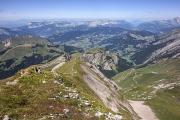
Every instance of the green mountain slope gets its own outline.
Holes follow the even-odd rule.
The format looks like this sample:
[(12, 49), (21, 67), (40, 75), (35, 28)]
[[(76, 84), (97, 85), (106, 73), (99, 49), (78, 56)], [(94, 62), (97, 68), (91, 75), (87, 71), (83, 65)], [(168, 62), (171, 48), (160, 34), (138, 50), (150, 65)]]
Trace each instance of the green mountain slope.
[[(0, 79), (5, 78), (15, 73), (19, 70), (27, 67), (34, 64), (39, 64), (39, 63), (47, 61), (63, 53), (59, 50), (60, 51), (56, 50), (53, 46), (52, 48), (51, 45), (47, 40), (37, 37), (29, 36), (22, 36), (20, 37), (16, 37), (12, 38), (7, 41), (6, 45), (2, 45), (1, 49), (0, 47), (1, 52), (0, 59)], [(1, 44), (4, 44), (2, 41)]]
[[(16, 119), (29, 119), (27, 120), (42, 119), (46, 120), (53, 119), (58, 119), (67, 120), (71, 119), (76, 120), (102, 120), (106, 119), (118, 120), (125, 119), (130, 120), (132, 116), (130, 114), (125, 108), (123, 109), (119, 108), (119, 111), (117, 112), (112, 111), (111, 109), (104, 105), (104, 103), (94, 91), (90, 89), (84, 81), (84, 75), (86, 75), (82, 68), (80, 67), (83, 63), (76, 54), (69, 62), (63, 57), (59, 57), (58, 60), (54, 60), (46, 64), (40, 65), (35, 65), (23, 70), (12, 77), (2, 81), (0, 81), (0, 118), (3, 118), (6, 114), (9, 118)], [(98, 79), (100, 77), (94, 73), (93, 73)]]
[(120, 86), (122, 87), (122, 89), (124, 96), (128, 99), (134, 100), (143, 101), (152, 108), (156, 115), (160, 120), (167, 120), (171, 119), (172, 120), (176, 120), (180, 119), (180, 105), (179, 101), (180, 91), (180, 74), (179, 76), (180, 70), (180, 60), (178, 59), (170, 59), (172, 60), (163, 61), (159, 61), (161, 62), (155, 64), (149, 65), (145, 67), (134, 69), (130, 69), (117, 75), (113, 78), (116, 83)]

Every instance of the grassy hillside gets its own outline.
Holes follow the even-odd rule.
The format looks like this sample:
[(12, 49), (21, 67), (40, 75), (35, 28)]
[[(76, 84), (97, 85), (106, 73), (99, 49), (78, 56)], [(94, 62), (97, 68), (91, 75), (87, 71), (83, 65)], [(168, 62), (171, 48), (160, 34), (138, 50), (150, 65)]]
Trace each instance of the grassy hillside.
[[(63, 76), (55, 77), (49, 70), (44, 70), (40, 73), (36, 73), (33, 68), (29, 68), (28, 73), (24, 76), (20, 78), (18, 82), (14, 85), (7, 85), (8, 81), (10, 83), (19, 76), (18, 74), (9, 80), (1, 81), (0, 88), (0, 104), (1, 102), (0, 109), (0, 118), (3, 118), (3, 115), (8, 115), (14, 119), (27, 119), (31, 120), (43, 118), (44, 119), (73, 119), (77, 120), (90, 119), (98, 119), (94, 117), (96, 110), (105, 111), (109, 111), (108, 109), (104, 108), (103, 104), (99, 101), (97, 97), (93, 98), (93, 94), (89, 91), (87, 94), (87, 87), (77, 78), (73, 78), (73, 82), (72, 79), (62, 75)], [(79, 96), (76, 98), (64, 97), (71, 94), (75, 93)], [(72, 61), (64, 65), (63, 69), (70, 65), (74, 65), (76, 61)], [(65, 113), (64, 109), (67, 109), (71, 112)], [(67, 68), (67, 75), (70, 71)], [(90, 105), (84, 105), (88, 103), (91, 102)]]
[[(70, 61), (66, 63), (61, 67), (57, 71), (58, 76), (54, 74), (49, 68), (45, 69), (41, 69), (40, 73), (35, 72), (35, 66), (32, 66), (27, 69), (25, 69), (23, 73), (18, 73), (14, 76), (5, 80), (1, 81), (0, 82), (0, 119), (2, 119), (4, 115), (8, 115), (10, 118), (17, 119), (26, 119), (30, 120), (39, 119), (43, 119), (48, 120), (53, 119), (70, 120), (68, 119), (79, 120), (94, 120), (98, 119), (103, 120), (108, 117), (112, 117), (116, 114), (109, 109), (105, 107), (103, 103), (89, 87), (85, 83), (83, 80), (83, 75), (84, 73), (80, 67), (80, 64), (82, 64), (76, 56)], [(126, 117), (127, 114), (122, 112), (122, 116), (125, 118), (130, 119), (130, 116)], [(103, 113), (98, 118), (97, 114), (98, 112)]]
[(180, 118), (180, 105), (179, 101), (180, 97), (180, 74), (179, 76), (180, 70), (180, 61), (179, 59), (175, 59), (173, 60), (161, 61), (161, 62), (144, 67), (135, 69), (130, 69), (117, 75), (113, 78), (122, 88), (123, 93), (124, 95), (127, 99), (138, 100), (142, 100), (146, 102), (146, 104), (150, 105), (150, 106), (156, 114), (160, 120), (170, 120), (168, 119), (175, 120), (179, 120)]

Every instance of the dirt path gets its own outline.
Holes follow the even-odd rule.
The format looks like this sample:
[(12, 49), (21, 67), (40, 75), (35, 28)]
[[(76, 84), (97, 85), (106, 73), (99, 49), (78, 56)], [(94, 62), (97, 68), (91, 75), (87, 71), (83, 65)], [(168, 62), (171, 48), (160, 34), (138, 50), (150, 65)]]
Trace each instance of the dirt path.
[(59, 57), (50, 63), (48, 64), (54, 65), (52, 64), (57, 64), (52, 68), (51, 72), (55, 75), (53, 76), (58, 76), (58, 73), (55, 71), (58, 69), (66, 63), (65, 60), (66, 59), (62, 56)]
[(158, 119), (153, 112), (150, 107), (144, 104), (144, 101), (133, 101), (129, 100), (129, 102), (130, 104), (138, 115), (139, 116), (141, 117), (141, 120), (158, 120)]
[(58, 69), (67, 62), (61, 61), (63, 62), (61, 62), (52, 68), (51, 72), (56, 76), (58, 76), (58, 73), (55, 71)]
[[(38, 66), (42, 69), (53, 66), (52, 70), (51, 68), (51, 72), (52, 72), (54, 76), (58, 76), (58, 73), (55, 71), (58, 69), (63, 65), (66, 63), (65, 60), (66, 59), (62, 56), (59, 57), (45, 64), (44, 64)], [(28, 73), (29, 75), (28, 71), (30, 67), (22, 70), (21, 71), (21, 75), (19, 77), (12, 81), (9, 81), (5, 84), (8, 85), (16, 85), (19, 81), (20, 78), (27, 75)]]
[(49, 62), (45, 64), (43, 64), (40, 66), (42, 70), (43, 69), (51, 67), (50, 68), (52, 67), (51, 72), (55, 75), (53, 76), (58, 76), (58, 73), (55, 71), (58, 69), (64, 64), (65, 64), (65, 59), (63, 55), (61, 56), (60, 56)]
[(62, 62), (63, 61), (65, 61), (65, 58), (62, 56), (60, 56), (51, 61), (45, 64), (43, 64), (39, 67), (44, 68), (52, 67), (53, 65), (53, 67)]

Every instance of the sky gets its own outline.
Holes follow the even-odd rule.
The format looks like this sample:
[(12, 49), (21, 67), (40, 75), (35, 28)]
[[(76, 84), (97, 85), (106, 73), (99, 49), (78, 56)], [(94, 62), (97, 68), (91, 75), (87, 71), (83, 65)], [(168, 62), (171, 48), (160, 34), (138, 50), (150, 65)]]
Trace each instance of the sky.
[(32, 19), (71, 19), (75, 18), (86, 19), (101, 19), (105, 18), (110, 19), (166, 19), (180, 16), (180, 0), (0, 0), (0, 20), (9, 20)]

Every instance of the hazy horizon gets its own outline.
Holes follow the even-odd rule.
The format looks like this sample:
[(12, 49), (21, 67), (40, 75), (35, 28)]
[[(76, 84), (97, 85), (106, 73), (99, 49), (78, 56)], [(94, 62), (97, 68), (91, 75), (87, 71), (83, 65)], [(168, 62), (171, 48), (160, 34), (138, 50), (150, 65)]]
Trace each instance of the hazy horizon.
[(180, 16), (180, 13), (177, 11), (180, 11), (180, 1), (178, 0), (165, 0), (167, 1), (161, 0), (153, 0), (149, 1), (143, 0), (105, 0), (90, 0), (92, 1), (84, 0), (37, 0), (1, 0), (0, 3), (0, 13), (1, 21), (5, 20), (26, 20), (31, 19), (35, 20), (42, 19), (93, 19), (115, 19), (138, 20), (144, 20), (163, 19), (167, 19), (176, 17)]

